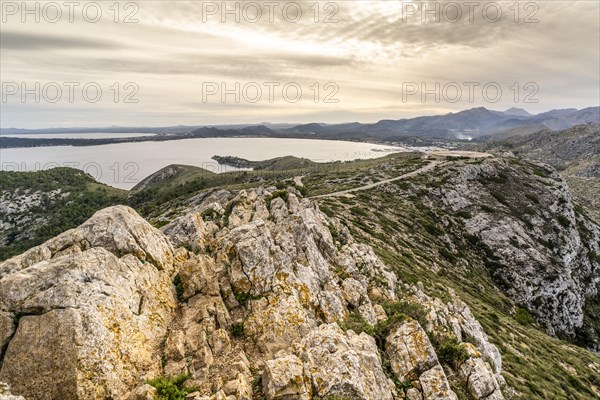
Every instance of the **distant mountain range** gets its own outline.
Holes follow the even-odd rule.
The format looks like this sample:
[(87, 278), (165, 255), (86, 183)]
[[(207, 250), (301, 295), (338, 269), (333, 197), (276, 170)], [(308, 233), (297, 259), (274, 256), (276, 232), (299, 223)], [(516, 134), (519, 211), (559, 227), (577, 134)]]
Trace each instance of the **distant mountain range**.
[(137, 141), (172, 140), (187, 138), (222, 137), (274, 137), (365, 140), (373, 139), (393, 141), (409, 137), (456, 139), (481, 139), (508, 136), (515, 131), (532, 131), (544, 129), (561, 130), (591, 122), (600, 122), (600, 107), (591, 107), (579, 110), (573, 108), (553, 110), (535, 115), (519, 108), (511, 108), (505, 111), (496, 111), (478, 107), (454, 113), (395, 120), (382, 120), (376, 123), (366, 124), (356, 122), (337, 124), (311, 123), (298, 125), (280, 124), (199, 126), (175, 126), (159, 128), (135, 127), (81, 128), (28, 130), (11, 128), (7, 129), (0, 129), (2, 135), (30, 133), (81, 132), (144, 132), (155, 133), (159, 136), (138, 138), (92, 139), (35, 139), (34, 135), (29, 139), (14, 139), (2, 138), (2, 147), (27, 147), (43, 145), (88, 145)]

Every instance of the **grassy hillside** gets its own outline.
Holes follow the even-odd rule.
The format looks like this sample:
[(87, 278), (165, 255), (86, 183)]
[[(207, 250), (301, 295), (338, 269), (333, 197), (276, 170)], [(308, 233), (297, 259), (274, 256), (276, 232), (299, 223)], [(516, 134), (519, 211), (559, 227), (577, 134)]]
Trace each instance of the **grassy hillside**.
[[(222, 189), (234, 190), (257, 186), (276, 186), (282, 189), (294, 187), (305, 196), (314, 197), (323, 211), (342, 220), (357, 238), (373, 246), (382, 259), (407, 283), (422, 282), (429, 293), (449, 301), (448, 289), (453, 289), (470, 307), (502, 354), (505, 378), (509, 386), (502, 391), (512, 399), (600, 399), (600, 357), (582, 347), (547, 335), (524, 305), (512, 300), (504, 293), (498, 269), (503, 267), (500, 255), (466, 230), (467, 221), (484, 214), (499, 220), (506, 218), (525, 227), (535, 219), (551, 233), (558, 224), (568, 223), (558, 217), (548, 221), (542, 212), (553, 207), (545, 205), (546, 188), (550, 188), (554, 179), (546, 169), (517, 158), (503, 160), (505, 171), (493, 177), (473, 180), (468, 189), (481, 194), (481, 199), (454, 213), (448, 203), (452, 198), (442, 196), (443, 192), (452, 189), (463, 192), (454, 179), (476, 167), (491, 165), (496, 161), (445, 156), (437, 160), (443, 164), (426, 173), (391, 182), (345, 196), (315, 197), (342, 190), (360, 187), (418, 170), (430, 162), (415, 153), (399, 153), (373, 160), (313, 165), (308, 168), (285, 170), (261, 170), (214, 174), (192, 167), (174, 166), (169, 173), (156, 175), (131, 193), (129, 202), (158, 227), (180, 215), (208, 193)], [(14, 244), (10, 251), (28, 247), (52, 231), (62, 231), (105, 203), (124, 201), (125, 193), (93, 182), (91, 178), (75, 170), (53, 170), (35, 175), (9, 175), (2, 182), (3, 193), (13, 192), (11, 204), (16, 204), (22, 194), (31, 198), (38, 192), (48, 195), (59, 219), (32, 199), (29, 214), (41, 213), (44, 228), (25, 244)], [(589, 302), (587, 315), (598, 320), (598, 302)], [(552, 255), (551, 243), (542, 243), (537, 236), (531, 236), (536, 248), (547, 247), (547, 254)], [(585, 219), (586, 209), (578, 206), (578, 221)], [(39, 220), (31, 218), (27, 223), (32, 226)], [(73, 209), (82, 211), (72, 216)]]
[[(203, 170), (196, 174), (181, 175), (185, 180), (177, 177), (162, 184), (143, 187), (141, 183), (135, 187), (130, 196), (130, 204), (146, 217), (151, 219), (159, 215), (171, 218), (177, 214), (179, 209), (189, 204), (193, 194), (203, 191), (220, 188), (233, 190), (264, 185), (279, 185), (284, 188), (287, 184), (295, 185), (294, 178), (304, 176), (308, 179), (323, 179), (321, 188), (314, 187), (310, 193), (302, 189), (304, 195), (314, 195), (333, 187), (341, 187), (345, 185), (356, 185), (359, 179), (378, 179), (384, 176), (396, 176), (400, 171), (409, 172), (417, 168), (424, 163), (419, 153), (411, 152), (391, 154), (377, 159), (346, 162), (312, 163), (309, 167), (290, 169), (289, 159), (283, 162), (282, 159), (267, 160), (261, 165), (272, 165), (264, 169), (213, 174)], [(277, 165), (283, 169), (274, 169)]]
[[(332, 197), (319, 200), (321, 210), (344, 221), (356, 236), (373, 245), (384, 261), (394, 268), (400, 279), (410, 283), (421, 281), (429, 293), (449, 301), (448, 288), (452, 288), (470, 307), (502, 354), (505, 378), (510, 388), (504, 393), (513, 393), (512, 399), (591, 399), (600, 396), (600, 357), (589, 351), (570, 343), (549, 336), (541, 330), (527, 310), (511, 300), (500, 290), (487, 265), (490, 260), (487, 251), (466, 232), (463, 225), (468, 212), (453, 214), (431, 200), (430, 196), (447, 182), (446, 175), (468, 164), (479, 164), (480, 160), (458, 160), (432, 174), (395, 182), (379, 188), (362, 192), (351, 197)], [(479, 207), (495, 206), (483, 204)], [(471, 213), (479, 212), (474, 208)]]
[(568, 182), (579, 202), (586, 205), (593, 217), (600, 222), (600, 184), (600, 125), (596, 123), (588, 123), (557, 132), (544, 129), (533, 132), (529, 129), (517, 129), (513, 137), (491, 137), (489, 143), (475, 146), (480, 149), (499, 152), (509, 151), (520, 157), (543, 162), (554, 166)]
[[(514, 218), (526, 204), (535, 205), (535, 196), (521, 189), (528, 184), (543, 192), (545, 186), (542, 182), (548, 173), (535, 165), (516, 159), (507, 165), (518, 174), (476, 182), (487, 198), (467, 211), (454, 213), (448, 210), (438, 196), (442, 188), (452, 185), (451, 178), (470, 166), (482, 165), (488, 161), (456, 157), (440, 158), (445, 164), (425, 174), (399, 180), (346, 196), (314, 197), (323, 211), (342, 220), (358, 238), (374, 247), (382, 259), (395, 270), (400, 279), (408, 283), (422, 282), (428, 292), (449, 301), (448, 289), (453, 289), (470, 307), (502, 354), (507, 385), (504, 391), (511, 399), (589, 399), (600, 397), (600, 357), (592, 352), (567, 341), (549, 336), (535, 320), (528, 309), (505, 295), (493, 273), (494, 253), (465, 230), (465, 221), (481, 212), (498, 212), (497, 216)], [(242, 188), (260, 185), (274, 185), (280, 188), (297, 187), (306, 196), (320, 196), (333, 192), (359, 187), (417, 170), (429, 162), (414, 154), (396, 154), (373, 160), (321, 165), (317, 168), (276, 172), (250, 171), (206, 177), (203, 190), (184, 192), (162, 204), (156, 204), (148, 217), (155, 221), (166, 221), (184, 213), (186, 208), (213, 190)], [(501, 199), (514, 206), (510, 207), (502, 205)]]
[(114, 188), (97, 182), (90, 176), (79, 170), (70, 168), (56, 168), (45, 171), (31, 172), (0, 172), (0, 259), (3, 260), (20, 253), (82, 223), (98, 210), (111, 205), (127, 203), (127, 191)]

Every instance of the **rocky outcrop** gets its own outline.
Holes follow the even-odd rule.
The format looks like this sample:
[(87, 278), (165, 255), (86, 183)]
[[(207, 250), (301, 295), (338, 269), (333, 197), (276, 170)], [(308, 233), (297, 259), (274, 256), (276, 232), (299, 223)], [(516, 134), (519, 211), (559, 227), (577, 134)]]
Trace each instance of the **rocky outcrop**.
[[(500, 356), (464, 303), (455, 297), (448, 305), (423, 293), (422, 287), (404, 285), (376, 255), (370, 247), (357, 242), (337, 219), (327, 217), (311, 202), (291, 190), (257, 189), (234, 193), (223, 191), (204, 193), (191, 201), (188, 211), (158, 232), (128, 207), (115, 207), (98, 212), (86, 223), (0, 265), (0, 309), (0, 342), (4, 351), (0, 379), (11, 384), (14, 392), (32, 399), (95, 399), (108, 398), (147, 399), (157, 394), (146, 380), (157, 376), (187, 374), (195, 391), (187, 397), (196, 400), (250, 400), (262, 395), (270, 400), (338, 398), (369, 400), (394, 400), (398, 398), (456, 399), (428, 335), (451, 332), (465, 345), (471, 340), (473, 355), (457, 370), (472, 396), (499, 394)], [(391, 324), (389, 337), (383, 339), (341, 328), (349, 317), (361, 319), (372, 334), (376, 325), (389, 320), (381, 304), (398, 302), (400, 297), (421, 305), (428, 310), (426, 327), (411, 319)], [(393, 382), (410, 383), (412, 388), (399, 387)]]
[(473, 347), (467, 347), (470, 356), (467, 360), (463, 362), (459, 369), (459, 374), (461, 378), (466, 385), (468, 393), (475, 399), (497, 400), (505, 399), (500, 390), (500, 386), (489, 364), (484, 361), (479, 353)]
[(267, 399), (292, 399), (307, 400), (311, 398), (312, 394), (312, 387), (311, 376), (304, 373), (304, 365), (301, 359), (294, 354), (289, 354), (273, 360), (266, 361), (263, 373), (262, 380), (264, 387), (264, 392)]
[[(584, 329), (585, 310), (587, 302), (597, 296), (600, 285), (600, 266), (595, 255), (600, 254), (600, 228), (574, 206), (568, 186), (556, 171), (544, 164), (528, 163), (507, 159), (484, 160), (480, 165), (467, 165), (441, 190), (441, 201), (453, 212), (462, 212), (469, 216), (464, 222), (465, 229), (486, 255), (488, 268), (500, 288), (514, 301), (527, 307), (549, 334), (573, 338)], [(592, 348), (600, 346), (592, 340), (588, 345)]]
[(439, 362), (434, 349), (429, 340), (426, 333), (417, 321), (411, 321), (401, 325), (386, 338), (386, 351), (390, 360), (392, 369), (398, 380), (402, 382), (413, 382), (414, 386), (421, 388), (422, 396), (425, 400), (434, 399), (443, 399), (456, 400), (457, 396), (451, 389), (444, 372)]
[(123, 398), (137, 382), (160, 372), (160, 348), (175, 306), (174, 293), (168, 271), (173, 271), (173, 250), (166, 238), (129, 208), (119, 206), (100, 211), (84, 224), (0, 265), (0, 308), (4, 316), (0, 337), (6, 338), (0, 373), (0, 380), (10, 383), (13, 391), (32, 399), (63, 399)]
[(435, 351), (429, 340), (426, 333), (417, 321), (411, 321), (401, 325), (386, 338), (386, 351), (391, 362), (392, 369), (400, 381), (413, 380), (417, 378), (424, 372), (439, 364)]
[(365, 333), (358, 335), (351, 331), (344, 333), (337, 324), (323, 324), (313, 331), (294, 348), (294, 354), (267, 361), (263, 377), (266, 397), (270, 400), (326, 398), (330, 396), (343, 398), (392, 400), (392, 388), (381, 366), (381, 360), (374, 339)]
[(497, 347), (490, 342), (487, 335), (466, 304), (456, 296), (453, 290), (448, 291), (452, 300), (445, 304), (440, 299), (431, 297), (424, 293), (422, 284), (405, 287), (406, 291), (415, 303), (422, 305), (429, 311), (426, 316), (427, 324), (424, 328), (428, 333), (445, 336), (451, 336), (461, 343), (467, 344), (467, 348), (475, 348), (479, 357), (483, 358), (498, 380), (503, 383), (504, 381), (501, 375), (502, 369), (502, 359)]
[(11, 394), (10, 387), (9, 385), (3, 382), (0, 382), (0, 400), (25, 400), (24, 397), (20, 396), (16, 396)]

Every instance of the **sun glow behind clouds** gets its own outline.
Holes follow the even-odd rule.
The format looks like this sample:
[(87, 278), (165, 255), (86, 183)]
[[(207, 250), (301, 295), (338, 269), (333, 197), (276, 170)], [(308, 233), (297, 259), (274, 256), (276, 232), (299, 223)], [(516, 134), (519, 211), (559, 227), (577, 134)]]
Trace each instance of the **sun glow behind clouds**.
[[(495, 109), (522, 107), (535, 112), (553, 108), (584, 107), (598, 104), (600, 80), (597, 73), (600, 67), (599, 51), (598, 2), (577, 2), (573, 3), (539, 2), (538, 24), (515, 24), (509, 11), (501, 22), (492, 24), (484, 21), (451, 23), (420, 22), (420, 14), (402, 22), (403, 7), (411, 1), (328, 1), (318, 2), (319, 18), (315, 23), (313, 1), (301, 2), (304, 17), (296, 23), (288, 23), (278, 9), (273, 22), (265, 15), (259, 23), (222, 21), (218, 15), (203, 21), (202, 2), (139, 2), (138, 24), (116, 24), (109, 18), (93, 25), (77, 19), (75, 23), (21, 23), (19, 17), (2, 24), (1, 81), (35, 82), (62, 81), (99, 81), (105, 90), (104, 100), (97, 103), (43, 103), (12, 101), (2, 105), (0, 126), (30, 127), (63, 124), (89, 125), (120, 124), (137, 125), (144, 121), (161, 125), (276, 121), (323, 122), (366, 121), (413, 116), (435, 112), (441, 113), (479, 106)], [(315, 103), (310, 97), (296, 103), (201, 102), (202, 82), (248, 83), (269, 81), (284, 84), (291, 81), (300, 83), (307, 94), (313, 82), (339, 84), (338, 104)], [(515, 82), (535, 81), (540, 87), (539, 104), (516, 103), (507, 94), (497, 103), (459, 101), (455, 103), (423, 101), (415, 98), (402, 102), (402, 88), (405, 81), (428, 84), (468, 81), (498, 83), (506, 90)], [(108, 87), (114, 82), (139, 84), (139, 104), (113, 103)], [(324, 8), (330, 2), (340, 7), (334, 14)], [(336, 23), (324, 23), (325, 16), (333, 16)]]

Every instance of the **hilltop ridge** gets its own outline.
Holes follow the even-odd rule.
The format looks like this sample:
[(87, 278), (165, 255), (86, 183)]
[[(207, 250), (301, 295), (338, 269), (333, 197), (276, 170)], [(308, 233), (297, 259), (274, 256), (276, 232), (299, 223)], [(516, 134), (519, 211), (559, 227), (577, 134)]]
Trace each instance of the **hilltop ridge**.
[[(125, 199), (138, 211), (123, 205), (100, 210), (86, 222), (0, 264), (0, 291), (9, 295), (0, 299), (0, 381), (9, 383), (12, 393), (36, 399), (42, 391), (86, 400), (93, 392), (119, 399), (159, 395), (166, 385), (193, 399), (321, 399), (330, 396), (353, 399), (436, 398), (515, 399), (569, 398), (586, 400), (600, 393), (597, 377), (600, 370), (598, 313), (600, 276), (600, 227), (573, 198), (565, 181), (552, 166), (501, 153), (443, 152), (389, 154), (383, 158), (278, 170), (256, 170), (214, 174), (176, 164), (159, 173)], [(44, 332), (44, 341), (34, 345), (32, 331)], [(51, 353), (60, 361), (33, 362)], [(327, 365), (347, 365), (332, 371)], [(79, 338), (73, 349), (71, 337)], [(93, 351), (99, 342), (102, 352)]]

